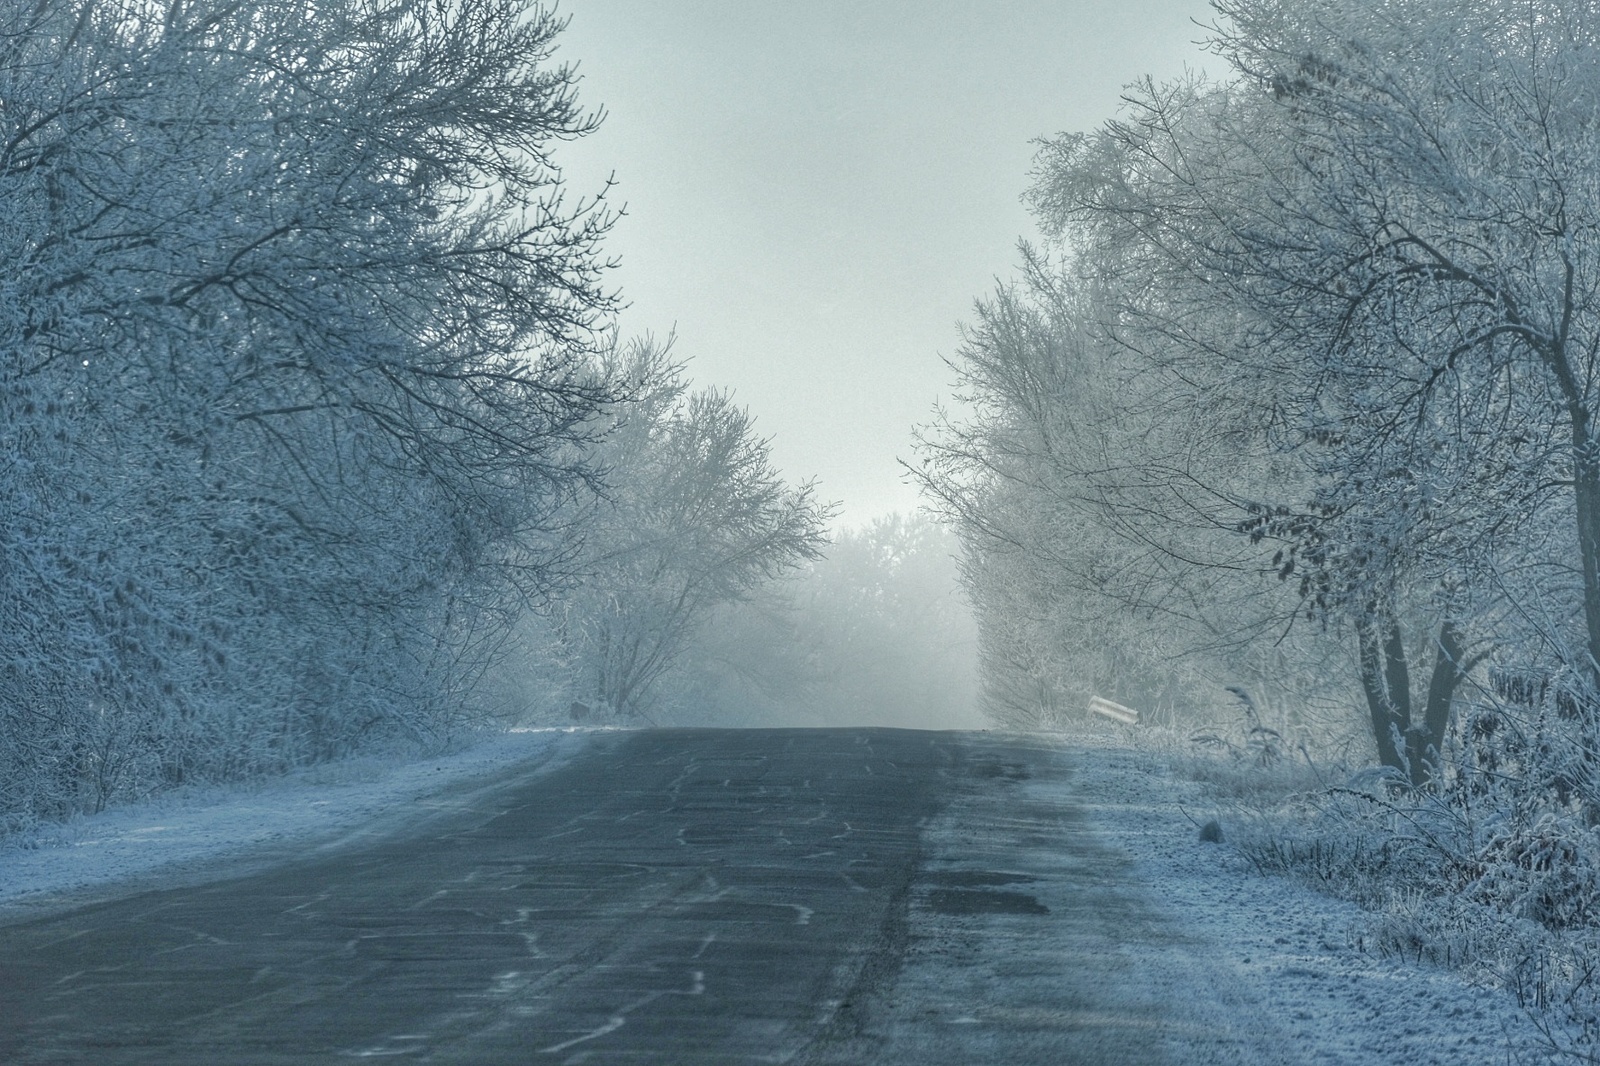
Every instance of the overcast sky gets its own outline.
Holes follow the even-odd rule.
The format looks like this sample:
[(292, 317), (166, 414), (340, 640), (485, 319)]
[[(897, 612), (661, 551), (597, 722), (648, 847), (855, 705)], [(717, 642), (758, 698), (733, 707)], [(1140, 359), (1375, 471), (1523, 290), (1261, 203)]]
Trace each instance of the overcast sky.
[(951, 389), (947, 366), (973, 302), (1014, 271), (1017, 241), (1033, 232), (1019, 198), (1027, 183), (1036, 136), (1092, 128), (1116, 113), (1123, 84), (1145, 74), (1172, 77), (1207, 60), (1195, 44), (1211, 14), (1204, 0), (1016, 0), (1012, 2), (929, 0), (563, 0), (560, 10), (570, 18), (560, 57), (579, 66), (583, 102), (608, 112), (601, 132), (562, 153), (573, 193), (594, 189), (612, 172), (627, 213), (610, 237), (609, 251), (623, 261), (613, 278), (631, 305), (622, 320), (626, 334), (673, 332), (697, 382), (730, 388), (755, 414), (786, 475), (818, 478), (822, 497), (843, 503), (842, 524), (853, 526), (918, 504), (895, 461), (911, 457), (910, 432)]

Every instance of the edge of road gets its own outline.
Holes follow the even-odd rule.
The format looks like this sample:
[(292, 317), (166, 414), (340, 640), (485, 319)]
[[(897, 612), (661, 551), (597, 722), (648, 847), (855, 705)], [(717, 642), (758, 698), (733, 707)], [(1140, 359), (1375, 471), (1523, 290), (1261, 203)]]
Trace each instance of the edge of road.
[(154, 800), (47, 827), (0, 846), (0, 927), (136, 894), (226, 880), (369, 841), (459, 809), (490, 793), (557, 771), (577, 758), (596, 738), (632, 732), (569, 728), (510, 730), (459, 751), (431, 757), (335, 763), (285, 778)]

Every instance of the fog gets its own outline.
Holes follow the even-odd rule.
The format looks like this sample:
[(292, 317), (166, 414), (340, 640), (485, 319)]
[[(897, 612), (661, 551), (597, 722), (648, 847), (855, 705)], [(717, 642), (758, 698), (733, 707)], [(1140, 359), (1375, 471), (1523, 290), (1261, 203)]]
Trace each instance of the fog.
[(992, 4), (890, 0), (785, 4), (711, 0), (665, 5), (632, 0), (573, 0), (558, 56), (579, 65), (583, 101), (607, 110), (600, 130), (558, 152), (573, 192), (593, 190), (615, 175), (614, 198), (629, 210), (608, 240), (629, 333), (675, 331), (699, 381), (731, 388), (756, 414), (781, 470), (792, 479), (819, 477), (824, 498), (843, 503), (840, 521), (849, 529), (920, 504), (896, 463), (911, 454), (910, 427), (926, 419), (936, 398), (950, 399), (952, 376), (943, 364), (976, 297), (1017, 266), (1016, 242), (1037, 232), (1021, 201), (1038, 136), (1089, 129), (1116, 113), (1125, 83), (1145, 74), (1168, 78), (1209, 58), (1194, 44), (1212, 13), (1204, 0), (1023, 2)]
[(990, 723), (979, 713), (977, 695), (977, 627), (959, 586), (956, 537), (928, 518), (890, 515), (860, 530), (835, 535), (825, 557), (749, 602), (723, 608), (708, 626), (677, 698), (677, 713), (689, 722), (724, 725), (880, 726), (941, 729), (982, 728)]

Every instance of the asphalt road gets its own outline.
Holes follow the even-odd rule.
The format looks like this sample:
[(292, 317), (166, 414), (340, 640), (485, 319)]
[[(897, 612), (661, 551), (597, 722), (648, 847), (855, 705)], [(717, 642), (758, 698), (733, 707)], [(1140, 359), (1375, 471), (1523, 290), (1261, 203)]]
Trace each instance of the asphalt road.
[(868, 730), (659, 731), (598, 736), (571, 762), (451, 794), (360, 840), (222, 880), (136, 894), (0, 927), (0, 1063), (296, 1064), (392, 1057), (426, 1063), (1009, 1063), (1253, 1061), (1236, 1033), (1219, 1036), (1194, 1014), (1188, 964), (1134, 975), (1128, 948), (1178, 942), (1064, 795), (1070, 763), (1046, 744), (982, 734)]

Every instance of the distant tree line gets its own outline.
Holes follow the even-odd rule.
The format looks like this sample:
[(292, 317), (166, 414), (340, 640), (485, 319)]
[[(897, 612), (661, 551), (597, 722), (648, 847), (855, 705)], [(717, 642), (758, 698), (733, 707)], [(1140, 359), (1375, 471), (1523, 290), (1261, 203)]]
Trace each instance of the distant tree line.
[(1356, 705), (1378, 761), (1415, 785), (1437, 779), (1451, 744), (1499, 743), (1501, 770), (1532, 769), (1594, 798), (1600, 733), (1600, 13), (1586, 4), (1363, 0), (1330, 6), (1278, 0), (1219, 0), (1211, 46), (1228, 73), (1131, 86), (1124, 116), (1094, 132), (1043, 140), (1027, 198), (1046, 240), (1025, 250), (1022, 276), (981, 303), (955, 362), (970, 406), (924, 427), (919, 474), (933, 501), (959, 528), (981, 633), (984, 700), (1005, 721), (1060, 722), (1091, 688), (1183, 718), (1232, 684), (1300, 709)]
[[(689, 395), (677, 365), (616, 340), (600, 242), (612, 222), (602, 198), (569, 199), (553, 154), (595, 127), (553, 51), (561, 20), (531, 0), (165, 0), (0, 0), (0, 768), (0, 830), (181, 784), (280, 770), (386, 741), (440, 744), (493, 710), (483, 681), (514, 647), (531, 611), (556, 620), (575, 670), (601, 671), (595, 695), (626, 706), (696, 612), (816, 554), (825, 517), (808, 488), (790, 490), (775, 477), (747, 416), (717, 392)], [(631, 629), (650, 610), (649, 637)]]
[(888, 514), (861, 527), (833, 531), (821, 555), (739, 600), (714, 606), (681, 656), (662, 677), (655, 694), (657, 712), (680, 724), (840, 726), (864, 725), (924, 728), (970, 728), (983, 724), (975, 699), (976, 630), (958, 584), (958, 542), (944, 526), (926, 515)]
[(818, 501), (814, 482), (788, 485), (773, 466), (767, 441), (757, 435), (753, 416), (718, 388), (694, 388), (666, 344), (646, 339), (615, 349), (602, 360), (608, 379), (629, 383), (630, 399), (614, 408), (614, 422), (591, 454), (606, 482), (601, 498), (579, 501), (571, 523), (582, 532), (571, 566), (582, 577), (547, 610), (528, 614), (518, 628), (511, 697), (526, 705), (567, 707), (573, 720), (596, 724), (659, 724), (703, 717), (698, 709), (684, 707), (683, 675), (703, 656), (707, 630), (717, 616), (781, 587), (783, 574), (813, 566), (828, 546), (826, 527), (834, 508)]

